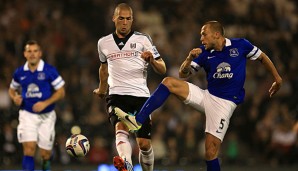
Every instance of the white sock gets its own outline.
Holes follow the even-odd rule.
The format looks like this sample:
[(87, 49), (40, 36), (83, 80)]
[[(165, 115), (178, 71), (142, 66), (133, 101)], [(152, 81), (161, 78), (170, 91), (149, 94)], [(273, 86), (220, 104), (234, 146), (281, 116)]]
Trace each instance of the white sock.
[(121, 130), (117, 130), (119, 131), (116, 131), (116, 141), (115, 139), (116, 147), (117, 151), (120, 157), (121, 157), (127, 161), (131, 164), (132, 164), (132, 158), (131, 160), (132, 153), (132, 149), (131, 145), (129, 141), (129, 133), (125, 131)]
[(139, 162), (141, 166), (143, 171), (153, 171), (154, 163), (154, 156), (153, 149), (152, 147), (147, 151), (140, 150), (139, 155)]

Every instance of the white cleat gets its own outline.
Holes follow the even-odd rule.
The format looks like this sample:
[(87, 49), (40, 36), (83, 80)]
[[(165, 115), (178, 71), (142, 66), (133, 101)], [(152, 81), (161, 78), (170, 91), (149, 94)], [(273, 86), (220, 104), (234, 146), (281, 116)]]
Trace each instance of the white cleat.
[(141, 127), (141, 124), (137, 123), (136, 118), (135, 120), (135, 116), (131, 115), (127, 113), (126, 113), (119, 108), (117, 107), (114, 108), (115, 113), (119, 118), (128, 128), (130, 132), (134, 132), (138, 131)]

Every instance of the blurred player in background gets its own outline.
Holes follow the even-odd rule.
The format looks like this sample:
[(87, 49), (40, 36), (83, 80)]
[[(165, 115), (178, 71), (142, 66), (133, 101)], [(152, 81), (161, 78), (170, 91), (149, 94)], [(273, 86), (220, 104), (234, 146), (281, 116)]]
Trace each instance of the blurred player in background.
[[(163, 74), (167, 73), (165, 64), (157, 50), (153, 44), (151, 39), (148, 35), (134, 31), (131, 28), (133, 21), (133, 12), (130, 6), (124, 3), (120, 3), (115, 9), (113, 19), (116, 28), (115, 32), (103, 37), (98, 40), (98, 51), (101, 64), (99, 71), (99, 87), (93, 91), (101, 98), (105, 97), (108, 91), (109, 95), (106, 99), (107, 103), (107, 111), (111, 124), (115, 127), (116, 146), (119, 156), (114, 157), (113, 162), (116, 168), (121, 171), (132, 170), (132, 161), (131, 157), (132, 153), (132, 148), (129, 139), (129, 131), (125, 124), (122, 123), (115, 114), (113, 108), (118, 107), (122, 109), (126, 112), (137, 113), (150, 95), (147, 85), (147, 68), (149, 63), (156, 73)], [(136, 134), (136, 140), (140, 149), (139, 156), (139, 161), (143, 170), (146, 171), (152, 171), (154, 164), (154, 155), (151, 143), (151, 120), (149, 117), (144, 119), (143, 126)]]
[(65, 93), (64, 86), (65, 82), (54, 67), (46, 63), (42, 59), (42, 53), (40, 45), (36, 41), (32, 40), (26, 43), (24, 51), (24, 55), (27, 61), (24, 65), (20, 67), (14, 72), (12, 81), (11, 82), (9, 90), (9, 94), (11, 98), (17, 106), (20, 106), (19, 115), (19, 124), (17, 129), (18, 141), (22, 143), (24, 156), (23, 155), (22, 168), (26, 171), (33, 171), (35, 167), (34, 158), (37, 144), (40, 149), (40, 153), (42, 158), (42, 167), (43, 171), (50, 170), (50, 162), (55, 135), (56, 114), (54, 110), (55, 102), (64, 97)]
[(201, 33), (201, 38), (202, 46), (191, 50), (180, 68), (179, 73), (180, 78), (186, 78), (192, 75), (202, 67), (207, 75), (208, 86), (207, 90), (203, 90), (199, 87), (185, 81), (169, 77), (165, 78), (159, 86), (143, 106), (140, 112), (135, 117), (124, 112), (120, 108), (115, 108), (116, 114), (126, 123), (130, 130), (138, 130), (150, 114), (164, 103), (170, 94), (173, 94), (186, 104), (188, 104), (198, 110), (205, 112), (206, 117), (206, 121), (205, 157), (208, 171), (220, 171), (220, 166), (218, 156), (220, 147), (229, 125), (230, 118), (237, 105), (243, 102), (245, 93), (244, 86), (246, 71), (246, 59), (260, 61), (269, 72), (273, 75), (274, 81), (269, 91), (269, 96), (272, 97), (280, 88), (282, 83), (282, 79), (271, 61), (265, 53), (245, 39), (237, 38), (228, 39), (224, 37), (224, 29), (220, 23), (216, 21), (209, 21), (202, 26)]

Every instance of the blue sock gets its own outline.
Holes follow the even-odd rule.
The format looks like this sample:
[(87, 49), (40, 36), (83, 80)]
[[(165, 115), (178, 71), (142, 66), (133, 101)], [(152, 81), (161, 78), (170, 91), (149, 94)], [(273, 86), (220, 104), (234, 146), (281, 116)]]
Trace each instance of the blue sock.
[(136, 116), (136, 121), (142, 124), (148, 119), (150, 114), (156, 109), (160, 107), (166, 100), (170, 94), (170, 92), (169, 90), (164, 84), (160, 83), (158, 87), (150, 97), (145, 103), (140, 111)]
[(216, 158), (216, 159), (208, 161), (206, 161), (207, 167), (207, 171), (220, 171), (220, 167), (218, 158)]
[(23, 156), (22, 167), (24, 171), (33, 171), (35, 167), (34, 160), (35, 159), (31, 156)]

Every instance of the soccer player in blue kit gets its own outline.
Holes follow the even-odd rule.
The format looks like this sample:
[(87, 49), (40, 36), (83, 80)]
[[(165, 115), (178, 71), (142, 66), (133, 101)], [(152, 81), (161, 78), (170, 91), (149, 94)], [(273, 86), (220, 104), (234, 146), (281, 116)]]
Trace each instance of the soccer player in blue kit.
[(278, 73), (274, 65), (266, 54), (247, 40), (242, 38), (235, 38), (229, 39), (224, 36), (224, 29), (220, 22), (214, 21), (207, 21), (201, 29), (201, 38), (202, 46), (191, 50), (179, 70), (179, 78), (187, 78), (201, 68), (205, 70), (208, 83), (208, 88), (204, 90), (188, 82), (170, 77), (166, 77), (146, 102), (138, 114), (134, 116), (124, 112), (119, 108), (114, 109), (119, 118), (129, 127), (130, 131), (137, 131), (152, 112), (163, 104), (171, 93), (173, 94), (185, 103), (205, 113), (206, 117), (205, 138), (205, 158), (207, 166), (207, 171), (219, 171), (220, 167), (218, 155), (222, 141), (229, 125), (230, 118), (237, 105), (243, 102), (245, 93), (244, 86), (246, 71), (246, 60), (257, 60), (261, 62), (268, 71), (272, 74), (274, 81), (269, 91), (270, 98), (280, 89), (282, 82), (282, 78)]
[(20, 106), (19, 115), (19, 124), (17, 130), (18, 140), (23, 146), (23, 154), (22, 169), (25, 171), (33, 171), (35, 167), (34, 158), (37, 144), (40, 149), (40, 152), (42, 160), (42, 170), (45, 171), (50, 170), (50, 161), (55, 135), (55, 130), (56, 114), (54, 110), (55, 102), (64, 97), (65, 93), (64, 86), (65, 82), (54, 67), (48, 64), (41, 59), (42, 53), (40, 46), (36, 41), (31, 40), (26, 43), (24, 51), (24, 56), (27, 61), (24, 65), (16, 69), (13, 75), (9, 90), (9, 94), (11, 98), (17, 106)]

